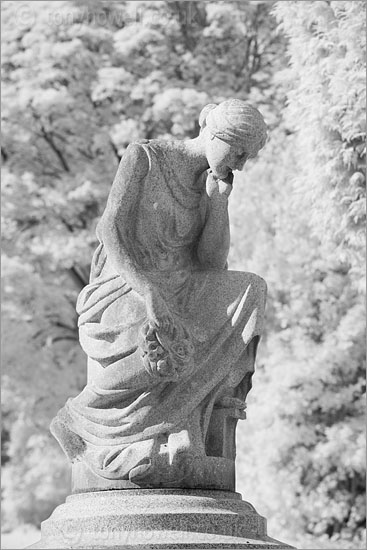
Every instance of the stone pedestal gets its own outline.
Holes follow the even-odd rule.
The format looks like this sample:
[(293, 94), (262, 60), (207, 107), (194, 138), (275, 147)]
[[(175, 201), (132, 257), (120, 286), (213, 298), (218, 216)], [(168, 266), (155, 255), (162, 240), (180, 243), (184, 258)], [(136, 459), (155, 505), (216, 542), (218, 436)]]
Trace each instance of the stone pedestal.
[(134, 550), (163, 549), (168, 550), (183, 549), (237, 549), (266, 548), (279, 549), (292, 547), (267, 536), (266, 527), (266, 519), (259, 515), (251, 504), (242, 500), (241, 495), (235, 492), (223, 491), (164, 489), (122, 489), (74, 494), (67, 498), (65, 504), (57, 507), (49, 519), (42, 523), (42, 540), (28, 548), (37, 549), (65, 548), (82, 549), (115, 549)]

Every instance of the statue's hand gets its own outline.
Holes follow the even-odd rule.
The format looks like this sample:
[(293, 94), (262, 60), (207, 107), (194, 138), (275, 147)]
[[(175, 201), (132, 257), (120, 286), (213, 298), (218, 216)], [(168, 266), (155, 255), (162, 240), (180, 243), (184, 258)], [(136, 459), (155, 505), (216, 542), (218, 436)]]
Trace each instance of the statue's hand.
[(233, 178), (234, 178), (233, 173), (231, 170), (225, 178), (221, 179), (215, 176), (213, 172), (210, 172), (207, 177), (206, 186), (206, 191), (209, 198), (228, 198), (232, 190)]
[(148, 319), (152, 327), (167, 334), (170, 338), (174, 337), (176, 328), (174, 319), (165, 301), (162, 297), (158, 291), (151, 291), (147, 297), (146, 300), (147, 313)]

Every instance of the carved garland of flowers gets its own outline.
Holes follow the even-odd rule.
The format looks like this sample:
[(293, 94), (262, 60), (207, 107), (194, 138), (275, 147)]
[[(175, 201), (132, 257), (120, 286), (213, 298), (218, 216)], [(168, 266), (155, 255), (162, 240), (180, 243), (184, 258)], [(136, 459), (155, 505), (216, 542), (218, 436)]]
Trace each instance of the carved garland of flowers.
[(142, 357), (145, 369), (154, 377), (164, 378), (172, 380), (177, 380), (182, 373), (185, 372), (194, 354), (194, 346), (186, 329), (182, 327), (180, 331), (180, 335), (172, 340), (162, 337), (148, 322), (143, 325), (140, 335), (139, 344), (142, 353)]

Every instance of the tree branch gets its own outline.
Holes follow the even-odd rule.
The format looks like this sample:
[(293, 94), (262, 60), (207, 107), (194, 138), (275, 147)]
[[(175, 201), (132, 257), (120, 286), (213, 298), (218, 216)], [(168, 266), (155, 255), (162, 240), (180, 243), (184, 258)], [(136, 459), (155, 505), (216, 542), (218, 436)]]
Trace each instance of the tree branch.
[(122, 157), (119, 155), (117, 147), (115, 145), (111, 139), (110, 138), (109, 142), (112, 150), (115, 156), (118, 161), (119, 164), (120, 162)]
[(40, 125), (42, 135), (44, 139), (57, 156), (59, 160), (61, 165), (66, 172), (70, 172), (70, 168), (66, 160), (61, 152), (56, 145), (51, 134), (45, 130), (45, 129), (41, 122), (41, 127)]

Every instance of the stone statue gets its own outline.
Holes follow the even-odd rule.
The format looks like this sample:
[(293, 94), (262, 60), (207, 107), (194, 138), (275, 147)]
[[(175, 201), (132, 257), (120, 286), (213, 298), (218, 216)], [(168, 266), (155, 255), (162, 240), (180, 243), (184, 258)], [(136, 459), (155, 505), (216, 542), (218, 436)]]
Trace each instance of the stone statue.
[(251, 385), (256, 349), (262, 329), (266, 290), (265, 282), (255, 274), (227, 270), (227, 257), (230, 243), (228, 209), (228, 198), (232, 189), (233, 171), (242, 169), (247, 159), (255, 157), (266, 141), (266, 126), (259, 110), (241, 100), (233, 99), (204, 107), (199, 120), (201, 131), (197, 138), (185, 141), (142, 140), (129, 145), (120, 163), (104, 213), (97, 227), (99, 245), (93, 257), (90, 282), (80, 294), (77, 305), (81, 344), (88, 357), (88, 384), (78, 397), (69, 400), (52, 423), (52, 431), (74, 465), (74, 490), (165, 487), (234, 490), (235, 429), (238, 418), (245, 418), (245, 399)]
[(259, 111), (247, 103), (234, 99), (206, 106), (200, 116), (201, 133), (197, 138), (186, 141), (145, 140), (131, 144), (122, 159), (97, 231), (99, 245), (93, 257), (90, 282), (80, 294), (77, 305), (81, 344), (88, 357), (88, 383), (79, 396), (69, 400), (53, 421), (51, 430), (72, 462), (73, 492), (42, 524), (41, 540), (29, 548), (56, 548), (149, 550), (242, 548), (292, 548), (267, 536), (266, 520), (235, 491), (235, 431), (237, 420), (245, 417), (245, 399), (251, 385), (256, 349), (262, 329), (266, 289), (265, 281), (253, 274), (227, 270), (229, 242), (228, 198), (232, 190), (233, 170), (241, 169), (249, 157), (254, 157), (265, 144), (266, 126)]

